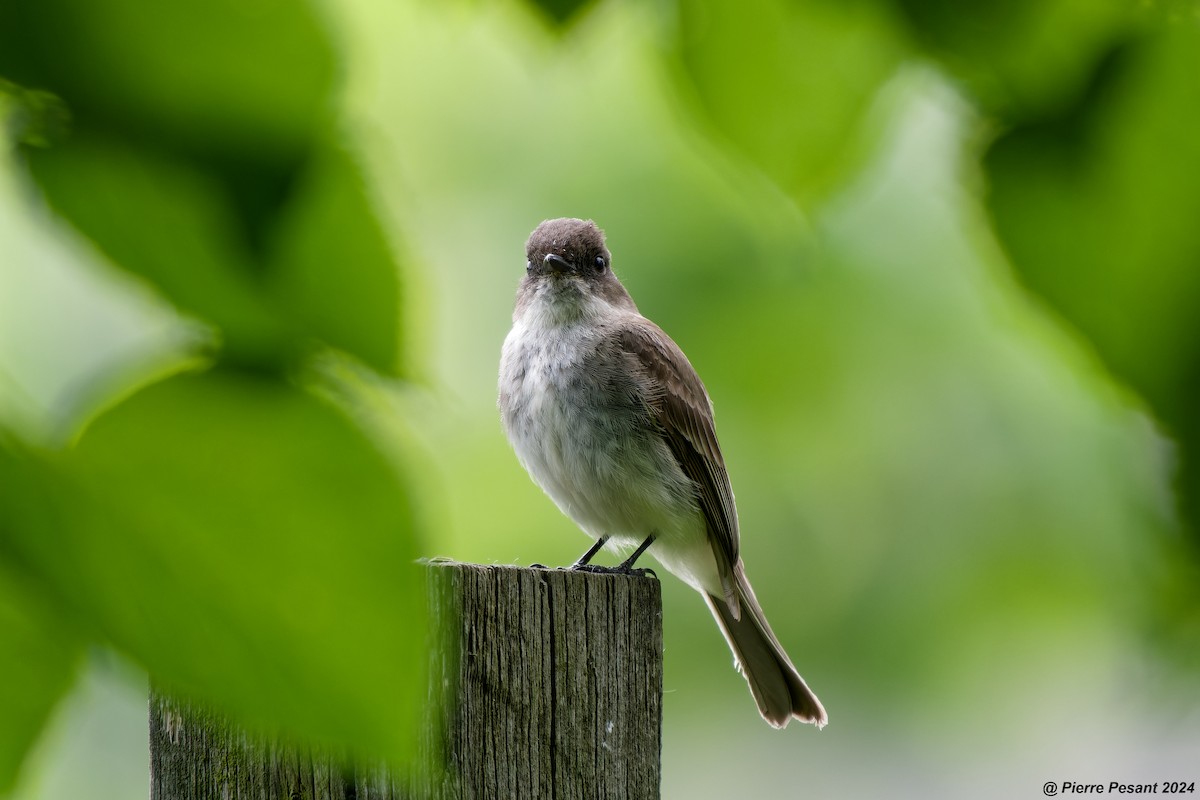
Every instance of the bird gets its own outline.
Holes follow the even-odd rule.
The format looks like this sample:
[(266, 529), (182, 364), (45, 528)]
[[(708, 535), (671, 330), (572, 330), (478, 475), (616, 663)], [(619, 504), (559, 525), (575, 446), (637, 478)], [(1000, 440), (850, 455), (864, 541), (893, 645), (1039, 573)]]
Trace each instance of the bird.
[[(822, 727), (829, 721), (824, 707), (802, 678), (769, 625), (747, 577), (741, 556), (738, 518), (732, 488), (716, 434), (712, 402), (703, 383), (679, 346), (657, 325), (643, 316), (614, 271), (604, 232), (591, 220), (563, 218), (542, 221), (527, 239), (525, 272), (518, 286), (510, 330), (503, 343), (498, 378), (498, 404), (503, 427), (520, 463), (557, 506), (595, 541), (571, 570), (631, 572), (644, 552), (704, 596), (765, 721), (778, 729), (795, 719)], [(604, 547), (633, 553), (615, 568), (596, 567), (590, 560)]]

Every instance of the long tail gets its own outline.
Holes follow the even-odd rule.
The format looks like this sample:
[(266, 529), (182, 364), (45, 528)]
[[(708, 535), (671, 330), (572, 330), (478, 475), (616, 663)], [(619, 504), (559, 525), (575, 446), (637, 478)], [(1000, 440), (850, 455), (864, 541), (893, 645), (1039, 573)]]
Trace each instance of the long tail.
[(738, 667), (746, 679), (763, 718), (775, 728), (784, 728), (793, 718), (822, 727), (829, 721), (824, 708), (794, 667), (769, 625), (745, 575), (740, 559), (733, 569), (740, 608), (739, 618), (735, 618), (724, 599), (705, 594), (705, 598), (733, 653)]

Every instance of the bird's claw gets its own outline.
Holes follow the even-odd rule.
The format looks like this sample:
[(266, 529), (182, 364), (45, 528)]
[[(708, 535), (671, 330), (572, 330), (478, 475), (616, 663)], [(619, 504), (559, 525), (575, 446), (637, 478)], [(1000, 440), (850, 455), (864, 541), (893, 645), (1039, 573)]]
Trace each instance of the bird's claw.
[(651, 575), (657, 580), (657, 575), (652, 568), (633, 568), (629, 566), (621, 565), (610, 567), (589, 564), (581, 565), (576, 564), (569, 568), (574, 571), (596, 574), (630, 575), (640, 577)]

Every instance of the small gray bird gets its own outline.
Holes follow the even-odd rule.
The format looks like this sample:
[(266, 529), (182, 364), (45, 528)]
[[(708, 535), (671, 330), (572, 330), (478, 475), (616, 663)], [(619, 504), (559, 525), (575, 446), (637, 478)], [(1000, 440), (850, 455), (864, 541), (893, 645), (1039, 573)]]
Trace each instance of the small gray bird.
[(499, 405), (506, 433), (522, 465), (556, 505), (597, 541), (572, 568), (597, 570), (588, 563), (601, 547), (637, 548), (615, 571), (630, 571), (639, 555), (648, 550), (662, 565), (703, 595), (747, 680), (762, 717), (774, 727), (784, 728), (793, 717), (823, 727), (827, 713), (802, 679), (769, 626), (745, 573), (739, 553), (739, 529), (733, 494), (715, 432), (712, 406), (703, 384), (681, 349), (655, 324), (643, 316), (613, 272), (603, 233), (592, 221), (557, 219), (542, 222), (528, 238), (526, 273), (518, 289), (511, 331), (504, 342), (499, 375)]

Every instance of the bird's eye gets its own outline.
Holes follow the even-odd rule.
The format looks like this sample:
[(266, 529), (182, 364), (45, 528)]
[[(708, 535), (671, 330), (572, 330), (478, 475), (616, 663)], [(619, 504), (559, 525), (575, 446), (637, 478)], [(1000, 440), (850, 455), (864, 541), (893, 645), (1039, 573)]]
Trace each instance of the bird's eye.
[(527, 272), (532, 270), (532, 262), (531, 260), (527, 260), (526, 268)]
[(594, 261), (594, 266), (597, 272), (603, 272), (607, 265), (606, 259), (602, 256), (597, 256)]

